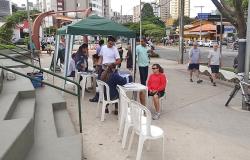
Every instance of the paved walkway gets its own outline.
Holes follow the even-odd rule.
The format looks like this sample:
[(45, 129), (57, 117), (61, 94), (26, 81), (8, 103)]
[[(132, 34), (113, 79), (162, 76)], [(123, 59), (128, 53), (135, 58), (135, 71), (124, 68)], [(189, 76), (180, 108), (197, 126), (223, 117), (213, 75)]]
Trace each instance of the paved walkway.
[[(207, 77), (201, 77), (205, 81), (201, 84), (194, 83), (189, 82), (188, 73), (186, 69), (187, 65), (180, 65), (175, 62), (162, 59), (152, 59), (151, 64), (158, 62), (163, 66), (167, 75), (169, 82), (167, 89), (167, 99), (164, 103), (164, 110), (159, 120), (153, 122), (153, 124), (162, 127), (165, 133), (165, 160), (211, 160), (215, 159), (220, 160), (249, 160), (250, 154), (250, 112), (240, 110), (241, 101), (239, 93), (232, 101), (227, 109), (224, 105), (232, 88), (218, 83), (217, 87), (212, 86)], [(135, 159), (138, 139), (135, 139), (132, 151), (131, 156), (127, 158), (127, 150), (121, 149), (121, 137), (118, 136), (118, 124), (117, 117), (111, 114), (106, 116), (106, 120), (102, 122), (96, 116), (96, 111), (97, 103), (89, 103), (88, 98), (93, 97), (93, 93), (85, 93), (85, 98), (82, 112), (83, 118), (83, 133), (84, 143), (83, 150), (85, 158), (91, 160), (131, 160)], [(143, 153), (143, 160), (161, 159), (161, 140), (152, 142), (150, 152), (144, 148)], [(75, 97), (66, 94), (65, 97), (67, 101), (69, 111), (73, 121), (77, 128), (78, 124), (77, 101)], [(49, 59), (45, 55), (43, 59)]]

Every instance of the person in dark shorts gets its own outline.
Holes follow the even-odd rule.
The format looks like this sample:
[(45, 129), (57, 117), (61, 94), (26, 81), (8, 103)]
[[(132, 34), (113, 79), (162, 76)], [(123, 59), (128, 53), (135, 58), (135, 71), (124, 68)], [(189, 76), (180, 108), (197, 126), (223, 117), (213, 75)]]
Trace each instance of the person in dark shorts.
[(193, 72), (196, 72), (197, 78), (197, 80), (198, 78), (197, 83), (201, 83), (202, 81), (201, 79), (200, 81), (199, 74), (200, 74), (199, 69), (199, 65), (201, 56), (201, 52), (200, 49), (197, 48), (198, 45), (196, 41), (193, 45), (193, 47), (194, 48), (190, 49), (189, 56), (189, 64), (188, 69), (190, 72), (190, 82), (193, 82)]
[(213, 50), (209, 52), (208, 59), (209, 59), (208, 63), (208, 67), (212, 68), (211, 69), (211, 74), (210, 78), (211, 82), (213, 85), (214, 86), (216, 86), (216, 82), (215, 81), (218, 76), (219, 71), (219, 67), (220, 68), (222, 64), (221, 63), (221, 55), (218, 50), (218, 44), (216, 44), (213, 46)]
[(148, 96), (152, 96), (153, 98), (153, 99), (155, 110), (156, 111), (152, 118), (155, 120), (159, 119), (160, 115), (160, 107), (159, 98), (163, 96), (164, 96), (165, 92), (166, 84), (167, 80), (162, 67), (158, 64), (153, 64), (152, 68), (153, 72), (149, 77), (147, 85), (148, 89)]

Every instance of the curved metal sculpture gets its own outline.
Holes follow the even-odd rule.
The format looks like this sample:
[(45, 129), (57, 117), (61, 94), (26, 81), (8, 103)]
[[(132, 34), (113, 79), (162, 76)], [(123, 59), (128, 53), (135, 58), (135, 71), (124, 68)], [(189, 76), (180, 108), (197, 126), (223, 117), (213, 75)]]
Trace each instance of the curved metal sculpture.
[(39, 49), (40, 49), (39, 32), (41, 24), (44, 18), (53, 14), (59, 13), (76, 12), (82, 12), (84, 13), (86, 17), (92, 12), (92, 8), (87, 8), (89, 9), (79, 10), (63, 11), (58, 11), (56, 12), (52, 10), (53, 11), (50, 11), (42, 13), (38, 16), (36, 18), (34, 21), (32, 28), (32, 40), (35, 45), (36, 48)]

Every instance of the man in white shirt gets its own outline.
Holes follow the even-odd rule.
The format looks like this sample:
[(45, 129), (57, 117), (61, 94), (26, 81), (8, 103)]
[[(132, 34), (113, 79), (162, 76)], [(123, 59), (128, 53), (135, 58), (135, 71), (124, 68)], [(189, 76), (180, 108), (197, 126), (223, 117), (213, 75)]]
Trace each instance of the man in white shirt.
[[(119, 65), (121, 62), (119, 53), (117, 48), (114, 46), (115, 40), (113, 37), (109, 37), (108, 40), (107, 45), (102, 46), (100, 53), (99, 52), (100, 57), (98, 61), (98, 66), (100, 67), (96, 67), (96, 69), (98, 72), (98, 79), (100, 79), (101, 73), (106, 69), (109, 64), (116, 63), (114, 64)], [(93, 99), (89, 99), (90, 102), (97, 102), (99, 97), (99, 95), (97, 92)]]
[(209, 51), (208, 59), (209, 59), (208, 63), (208, 67), (212, 68), (211, 69), (211, 73), (212, 71), (210, 79), (212, 84), (214, 85), (212, 86), (216, 86), (216, 84), (215, 80), (217, 77), (219, 72), (219, 68), (220, 68), (222, 64), (221, 63), (221, 55), (218, 51), (218, 44), (216, 44), (213, 46), (213, 50)]
[(103, 65), (103, 66), (105, 70), (105, 66), (112, 63), (118, 64), (117, 65), (121, 63), (120, 56), (118, 50), (114, 45), (115, 39), (113, 37), (109, 37), (107, 45), (102, 46), (100, 53), (99, 64), (99, 65)]

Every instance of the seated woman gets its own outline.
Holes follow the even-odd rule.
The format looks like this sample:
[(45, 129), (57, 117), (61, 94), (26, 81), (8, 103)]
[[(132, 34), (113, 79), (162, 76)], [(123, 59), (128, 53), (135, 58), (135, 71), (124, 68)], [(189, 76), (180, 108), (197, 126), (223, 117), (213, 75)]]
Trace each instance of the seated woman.
[[(119, 94), (116, 88), (118, 84), (119, 85), (125, 85), (127, 82), (126, 78), (121, 77), (118, 73), (116, 69), (116, 64), (112, 63), (114, 64), (110, 64), (106, 70), (101, 74), (101, 80), (107, 83), (110, 89), (110, 100), (114, 100), (118, 98), (119, 98)], [(115, 105), (115, 113), (117, 116), (118, 112), (118, 107), (116, 103)], [(107, 113), (107, 108), (106, 111)]]
[(152, 68), (153, 72), (149, 77), (147, 85), (148, 87), (148, 95), (153, 97), (153, 100), (156, 112), (154, 116), (152, 118), (155, 120), (159, 119), (160, 115), (160, 109), (159, 98), (163, 96), (164, 96), (165, 92), (166, 84), (166, 77), (164, 73), (163, 68), (158, 64), (153, 64)]
[(67, 77), (75, 77), (75, 73), (76, 69), (75, 62), (76, 53), (73, 53), (71, 56), (71, 58), (68, 70), (67, 75), (68, 73)]

